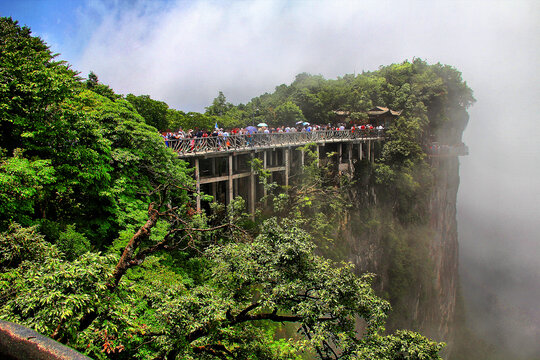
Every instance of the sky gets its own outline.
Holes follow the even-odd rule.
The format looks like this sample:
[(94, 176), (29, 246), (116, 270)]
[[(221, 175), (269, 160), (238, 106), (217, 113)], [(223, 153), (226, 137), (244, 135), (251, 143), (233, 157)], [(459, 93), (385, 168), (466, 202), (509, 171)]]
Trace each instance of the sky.
[(458, 195), (458, 218), (462, 283), (473, 326), (488, 337), (529, 358), (540, 358), (540, 293), (539, 226), (540, 220), (540, 76), (540, 0), (401, 1), (382, 0), (374, 1), (159, 1), (111, 0), (107, 1), (31, 0), (1, 0), (0, 15), (13, 17), (29, 27), (85, 77), (92, 70), (118, 93), (147, 94), (183, 111), (204, 111), (221, 90), (232, 103), (244, 103), (265, 92), (272, 92), (277, 85), (292, 82), (296, 74), (306, 72), (333, 78), (419, 57), (431, 63), (441, 62), (456, 67), (473, 90), (477, 102), (470, 110), (470, 122), (463, 139), (470, 149), (470, 156), (460, 158), (461, 185)]

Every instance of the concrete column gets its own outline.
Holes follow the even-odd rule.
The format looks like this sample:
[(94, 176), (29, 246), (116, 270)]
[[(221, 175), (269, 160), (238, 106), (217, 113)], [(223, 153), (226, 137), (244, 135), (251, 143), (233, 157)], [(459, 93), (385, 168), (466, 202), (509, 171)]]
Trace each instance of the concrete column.
[(375, 155), (375, 143), (374, 141), (372, 145), (371, 156), (371, 162), (374, 163)]
[(232, 179), (233, 173), (233, 156), (229, 154), (228, 159), (228, 171), (228, 199), (229, 203), (231, 203), (233, 199), (233, 177)]
[[(264, 150), (263, 155), (263, 168), (266, 169), (267, 167), (267, 152), (268, 151)], [(265, 187), (263, 190), (264, 194), (264, 197), (268, 196), (267, 195), (267, 190)], [(271, 181), (271, 175), (270, 178), (267, 179), (267, 181)], [(266, 205), (266, 202), (265, 203)]]
[[(255, 176), (253, 171), (251, 171), (250, 178), (250, 185), (249, 206), (249, 210), (252, 216), (254, 215), (255, 211), (256, 191), (256, 189)], [(254, 153), (251, 153), (251, 160), (253, 161), (254, 157)]]
[[(211, 185), (211, 190), (214, 201), (216, 201), (217, 195), (217, 184), (216, 182), (212, 182)], [(212, 158), (211, 161), (211, 166), (212, 176), (215, 177), (217, 176), (216, 171), (216, 158)]]
[(284, 148), (284, 152), (285, 172), (285, 186), (288, 186), (289, 182), (289, 160), (289, 155), (290, 149), (288, 148)]
[(320, 164), (320, 149), (319, 145), (316, 146), (317, 161), (317, 165), (319, 168)]
[(371, 140), (368, 140), (367, 145), (367, 159), (370, 160), (371, 158)]
[(339, 143), (339, 155), (338, 164), (341, 164), (342, 162), (342, 143)]
[(212, 195), (211, 193), (212, 197), (213, 195), (214, 201), (217, 201), (217, 182), (212, 182), (211, 185), (211, 189)]
[(301, 150), (301, 166), (302, 170), (304, 167), (305, 155), (304, 157), (305, 153), (304, 155), (304, 150)]
[(196, 207), (197, 211), (200, 211), (201, 209), (200, 187), (200, 171), (199, 160), (197, 157), (195, 160), (195, 169), (196, 189)]
[[(239, 183), (239, 179), (233, 179), (233, 199), (238, 196), (239, 193), (238, 189)], [(238, 156), (234, 156), (233, 158), (234, 162), (233, 169), (233, 174), (236, 170), (236, 172), (239, 172), (239, 167), (238, 162), (239, 164), (239, 158)]]
[(359, 145), (358, 152), (359, 160), (362, 160), (363, 158), (363, 142), (361, 142), (357, 145)]
[(348, 157), (349, 171), (352, 172), (352, 148), (353, 144), (351, 143), (347, 143)]

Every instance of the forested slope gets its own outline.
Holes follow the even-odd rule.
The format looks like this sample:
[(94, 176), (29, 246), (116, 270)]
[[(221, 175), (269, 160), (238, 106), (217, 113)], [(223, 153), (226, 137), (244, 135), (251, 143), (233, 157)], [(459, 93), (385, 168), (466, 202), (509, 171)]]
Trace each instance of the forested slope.
[[(458, 142), (467, 120), (466, 109), (473, 101), (471, 92), (453, 67), (429, 64), (421, 60), (383, 67), (379, 71), (329, 80), (301, 73), (291, 85), (279, 85), (273, 94), (265, 94), (244, 105), (230, 105), (221, 93), (204, 114), (187, 114), (144, 96), (120, 96), (91, 74), (85, 81), (65, 63), (58, 61), (44, 42), (9, 18), (0, 18), (0, 318), (33, 328), (96, 358), (183, 358), (291, 359), (304, 357), (366, 359), (438, 359), (441, 345), (408, 330), (385, 333), (385, 322), (391, 306), (384, 298), (396, 304), (391, 327), (416, 327), (406, 322), (410, 308), (405, 305), (418, 275), (432, 277), (429, 253), (420, 252), (427, 238), (410, 231), (416, 228), (423, 235), (430, 218), (430, 197), (438, 174), (427, 160), (425, 150), (434, 137), (449, 143)], [(228, 126), (248, 124), (256, 118), (280, 125), (303, 117), (313, 123), (334, 121), (332, 110), (348, 110), (356, 121), (365, 120), (365, 111), (376, 104), (404, 111), (391, 129), (376, 164), (358, 164), (354, 179), (336, 177), (331, 167), (319, 168), (310, 160), (303, 175), (288, 189), (267, 183), (272, 209), (262, 208), (254, 222), (243, 212), (242, 198), (225, 207), (216, 204), (208, 214), (194, 211), (194, 188), (190, 170), (165, 146), (156, 128), (211, 127), (217, 120)], [(382, 262), (361, 246), (365, 237), (379, 243)], [(365, 269), (375, 272), (376, 293), (371, 286), (374, 275), (361, 275)], [(379, 261), (375, 266), (364, 266), (363, 257)]]

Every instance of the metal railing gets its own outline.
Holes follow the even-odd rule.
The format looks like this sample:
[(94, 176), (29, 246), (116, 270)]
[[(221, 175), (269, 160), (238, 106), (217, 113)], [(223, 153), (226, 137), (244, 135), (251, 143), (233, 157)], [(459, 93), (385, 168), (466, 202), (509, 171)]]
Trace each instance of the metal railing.
[(244, 150), (256, 148), (265, 148), (304, 145), (310, 143), (339, 142), (366, 139), (384, 139), (384, 130), (329, 130), (306, 132), (272, 133), (271, 134), (257, 133), (243, 135), (219, 136), (213, 136), (196, 138), (170, 139), (165, 141), (166, 145), (182, 156), (191, 156), (216, 152), (220, 152)]

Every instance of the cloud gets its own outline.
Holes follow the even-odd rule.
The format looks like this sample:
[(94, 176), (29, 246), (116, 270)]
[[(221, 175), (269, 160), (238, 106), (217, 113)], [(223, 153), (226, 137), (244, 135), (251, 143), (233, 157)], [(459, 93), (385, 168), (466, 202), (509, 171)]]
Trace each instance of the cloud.
[(232, 102), (245, 102), (265, 91), (272, 91), (275, 85), (291, 82), (296, 74), (304, 71), (331, 77), (350, 73), (376, 69), (379, 65), (402, 61), (415, 56), (434, 61), (456, 63), (466, 55), (459, 51), (465, 49), (483, 60), (491, 54), (478, 51), (493, 42), (488, 32), (496, 30), (496, 18), (508, 9), (504, 6), (483, 7), (479, 2), (439, 2), (435, 5), (428, 2), (320, 1), (260, 1), (215, 2), (206, 1), (161, 3), (157, 2), (90, 2), (82, 12), (95, 21), (92, 34), (76, 67), (86, 73), (92, 70), (104, 81), (121, 93), (147, 93), (183, 110), (203, 110), (221, 89)]

